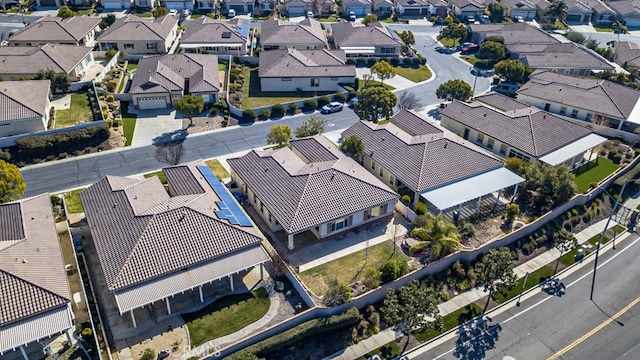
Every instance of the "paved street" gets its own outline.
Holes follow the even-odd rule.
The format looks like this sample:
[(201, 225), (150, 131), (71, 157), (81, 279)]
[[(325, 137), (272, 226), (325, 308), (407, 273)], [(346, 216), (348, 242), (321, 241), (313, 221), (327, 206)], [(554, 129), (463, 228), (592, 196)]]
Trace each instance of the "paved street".
[(563, 280), (564, 289), (554, 296), (538, 290), (538, 294), (523, 302), (520, 308), (513, 306), (493, 319), (483, 331), (477, 330), (469, 335), (463, 334), (418, 356), (409, 355), (411, 359), (553, 359), (638, 359), (640, 339), (640, 297), (640, 267), (635, 260), (640, 254), (640, 237), (634, 235), (618, 245), (616, 249), (608, 251), (601, 257), (593, 302), (589, 300), (593, 263), (589, 263)]

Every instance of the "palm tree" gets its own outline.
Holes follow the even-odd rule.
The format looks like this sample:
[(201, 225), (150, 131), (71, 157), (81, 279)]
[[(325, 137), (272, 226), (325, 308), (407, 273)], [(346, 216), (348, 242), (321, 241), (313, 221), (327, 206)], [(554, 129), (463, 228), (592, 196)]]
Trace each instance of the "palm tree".
[(555, 21), (559, 20), (564, 21), (568, 15), (567, 10), (567, 6), (565, 2), (560, 0), (555, 0), (545, 8), (544, 13), (545, 15), (553, 17)]
[(452, 223), (448, 221), (440, 214), (434, 216), (425, 227), (426, 232), (428, 235), (431, 246), (432, 256), (436, 259), (443, 257), (459, 249), (460, 245), (460, 236), (457, 227)]
[(617, 38), (618, 42), (620, 39), (620, 34), (626, 34), (628, 33), (628, 29), (625, 24), (617, 20), (613, 22), (612, 26), (614, 33), (618, 34)]

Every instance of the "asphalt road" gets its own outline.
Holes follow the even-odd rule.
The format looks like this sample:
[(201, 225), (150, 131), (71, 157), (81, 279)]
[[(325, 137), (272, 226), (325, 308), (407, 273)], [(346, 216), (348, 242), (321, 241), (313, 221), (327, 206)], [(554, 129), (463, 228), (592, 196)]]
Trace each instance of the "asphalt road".
[[(18, 31), (24, 27), (23, 19), (20, 14), (7, 14), (5, 15), (0, 15), (0, 39), (4, 40), (8, 39), (10, 33), (14, 33)], [(34, 21), (40, 17), (34, 16), (25, 15), (24, 20), (26, 23), (30, 23)]]
[(483, 331), (477, 330), (468, 335), (461, 331), (457, 337), (418, 356), (409, 356), (413, 359), (515, 359), (519, 360), (552, 359), (582, 359), (587, 360), (640, 359), (640, 351), (640, 267), (636, 260), (640, 254), (640, 239), (636, 234), (614, 250), (601, 256), (593, 302), (589, 300), (593, 263), (588, 263), (578, 271), (563, 280), (564, 291), (560, 288), (556, 295), (550, 295), (541, 291), (533, 297), (523, 302), (520, 307), (513, 306), (505, 312), (493, 318)]

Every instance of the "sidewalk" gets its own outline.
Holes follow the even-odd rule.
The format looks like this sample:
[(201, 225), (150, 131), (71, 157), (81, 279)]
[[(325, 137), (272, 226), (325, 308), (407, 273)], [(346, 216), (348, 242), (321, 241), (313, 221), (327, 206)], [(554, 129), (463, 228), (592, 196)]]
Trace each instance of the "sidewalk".
[[(357, 358), (366, 354), (392, 341), (403, 337), (402, 333), (396, 332), (392, 329), (385, 329), (385, 330), (343, 350), (327, 357), (324, 359), (348, 360)], [(480, 288), (474, 288), (458, 295), (445, 302), (438, 305), (441, 315), (445, 316), (489, 295)], [(557, 260), (561, 256), (560, 251), (554, 248), (514, 268), (514, 272), (518, 278), (524, 277), (527, 272), (531, 273)], [(582, 244), (595, 235), (602, 233), (608, 219), (604, 219), (593, 225), (574, 235), (579, 245)], [(640, 202), (640, 192), (625, 202), (625, 206), (632, 201)], [(611, 228), (618, 223), (612, 220), (608, 227)]]

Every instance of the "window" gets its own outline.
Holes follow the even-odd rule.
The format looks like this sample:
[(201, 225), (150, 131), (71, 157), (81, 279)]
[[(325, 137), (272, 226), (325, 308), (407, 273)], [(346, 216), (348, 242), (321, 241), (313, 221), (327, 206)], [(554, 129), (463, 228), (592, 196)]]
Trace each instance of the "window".
[(260, 210), (262, 214), (264, 212), (264, 208), (263, 204), (260, 204)]
[(505, 144), (501, 144), (500, 147), (499, 154), (503, 156), (505, 156), (506, 155), (507, 147)]
[(484, 135), (479, 133), (477, 136), (476, 141), (477, 144), (482, 145), (484, 141)]
[(219, 51), (219, 48), (217, 47), (206, 47), (207, 51)]
[(395, 186), (396, 181), (394, 175), (391, 174), (389, 178), (389, 183), (390, 185), (394, 185)]
[(565, 106), (561, 106), (559, 113), (562, 115), (565, 115), (567, 110), (567, 107)]
[(465, 128), (464, 131), (463, 138), (466, 140), (468, 140), (469, 136), (470, 130), (469, 128)]
[(364, 218), (365, 220), (380, 216), (382, 214), (386, 213), (386, 203), (385, 205), (379, 206), (369, 209), (365, 210), (364, 214)]
[(578, 112), (578, 110), (577, 109), (573, 109), (572, 112), (571, 117), (573, 118), (577, 118)]
[(157, 48), (156, 43), (148, 43), (146, 44), (147, 48), (148, 49), (155, 49)]
[(337, 77), (331, 77), (331, 81), (337, 81), (340, 79)]
[(492, 151), (494, 147), (494, 143), (495, 143), (494, 139), (490, 138), (489, 137), (487, 144), (487, 148)]
[(371, 164), (371, 169), (374, 170), (375, 170), (376, 166), (375, 167), (375, 163), (372, 159)]
[(256, 205), (258, 202), (258, 200), (256, 194), (254, 194), (253, 197), (253, 201)]
[(585, 120), (587, 121), (591, 121), (593, 114), (591, 113), (587, 113), (586, 116)]
[(380, 167), (379, 170), (379, 176), (382, 177), (384, 176), (384, 171), (382, 167)]
[(341, 218), (331, 223), (331, 232), (337, 231), (342, 229), (347, 226), (348, 226), (348, 222), (347, 218)]
[(124, 45), (124, 49), (134, 49), (134, 44), (130, 43), (124, 43), (126, 44), (122, 44)]
[(318, 87), (320, 86), (320, 82), (318, 78), (312, 78), (314, 79), (310, 79), (311, 87)]
[(523, 154), (512, 149), (509, 153), (509, 157), (515, 157), (526, 161), (530, 161), (530, 157)]
[(391, 54), (395, 53), (395, 48), (393, 47), (381, 47), (381, 53), (384, 54)]
[(292, 78), (288, 77), (283, 77), (285, 78), (281, 78), (281, 81), (292, 81)]
[(140, 0), (142, 1), (139, 1), (139, 6), (144, 7), (148, 6), (147, 3), (148, 2), (144, 0)]

